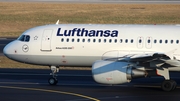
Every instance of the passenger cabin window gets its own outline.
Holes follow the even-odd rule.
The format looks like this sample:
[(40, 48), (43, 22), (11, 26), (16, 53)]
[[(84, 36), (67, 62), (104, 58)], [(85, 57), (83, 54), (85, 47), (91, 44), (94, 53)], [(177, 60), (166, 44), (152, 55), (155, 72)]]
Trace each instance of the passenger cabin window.
[(29, 42), (30, 38), (30, 36), (28, 35), (23, 35), (19, 37), (18, 40), (25, 42)]
[(115, 39), (114, 42), (117, 43), (117, 39)]
[(83, 39), (82, 42), (85, 42), (85, 39)]
[(125, 42), (128, 43), (128, 39), (126, 39)]
[(179, 40), (176, 40), (177, 45), (179, 42)]
[(157, 40), (154, 40), (154, 43), (157, 43)]
[(62, 38), (61, 41), (62, 42), (65, 40)]
[(69, 41), (68, 37), (66, 41), (69, 42)]
[(104, 43), (106, 43), (106, 39), (104, 39)]
[(133, 43), (133, 39), (131, 39), (131, 43)]
[(88, 39), (88, 42), (90, 42), (90, 39)]
[(109, 43), (113, 42), (111, 41), (113, 40), (109, 39)]
[(80, 39), (77, 39), (77, 42), (80, 42)]
[(124, 40), (120, 39), (120, 43), (124, 42), (122, 41)]
[(168, 40), (165, 40), (166, 45), (168, 42)]
[(99, 44), (101, 41), (101, 39), (99, 39)]
[(173, 40), (171, 40), (171, 44), (173, 44)]
[(93, 39), (93, 42), (96, 42), (96, 39)]
[(72, 39), (72, 42), (74, 42), (74, 39)]

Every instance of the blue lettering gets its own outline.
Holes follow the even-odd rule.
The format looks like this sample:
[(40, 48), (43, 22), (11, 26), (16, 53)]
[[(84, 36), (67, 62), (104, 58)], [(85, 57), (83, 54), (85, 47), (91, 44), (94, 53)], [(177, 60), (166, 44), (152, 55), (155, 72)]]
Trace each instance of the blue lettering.
[(68, 33), (66, 29), (64, 32), (64, 36), (70, 36), (71, 34), (71, 30), (68, 31)]
[(104, 30), (104, 37), (106, 37), (110, 36), (110, 30), (106, 30), (105, 32)]
[(111, 37), (117, 37), (118, 36), (118, 32), (119, 31), (115, 30), (113, 31), (112, 32)]
[[(103, 35), (103, 30), (97, 30), (96, 35), (96, 37), (100, 36), (101, 38)], [(100, 33), (100, 34), (99, 35), (99, 33)]]
[(80, 34), (81, 30), (80, 27), (77, 31), (77, 35), (79, 35), (83, 36), (83, 34)]
[[(72, 31), (72, 36), (74, 36), (74, 34), (77, 28), (74, 28)], [(78, 34), (78, 33), (77, 32), (77, 34)]]
[(60, 34), (61, 28), (59, 28), (57, 32), (57, 36), (63, 36), (63, 34)]
[(81, 32), (82, 37), (83, 36), (85, 32), (85, 36), (88, 36), (88, 30), (84, 30), (86, 29), (84, 27)]
[(57, 32), (57, 36), (78, 36), (93, 37), (118, 37), (118, 30), (100, 30), (90, 29), (92, 30), (88, 29), (88, 30), (84, 28), (74, 28), (71, 30), (66, 30), (62, 31), (61, 28), (58, 28)]
[(94, 37), (95, 35), (95, 30), (90, 30), (89, 33), (88, 37), (89, 36), (90, 37)]

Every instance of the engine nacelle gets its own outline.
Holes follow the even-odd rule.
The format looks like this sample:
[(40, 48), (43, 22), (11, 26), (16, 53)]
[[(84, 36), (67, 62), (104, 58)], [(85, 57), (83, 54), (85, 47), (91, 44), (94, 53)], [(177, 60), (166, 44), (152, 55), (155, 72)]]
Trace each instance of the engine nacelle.
[(146, 73), (145, 72), (144, 68), (142, 67), (143, 68), (137, 67), (133, 67), (131, 63), (125, 62), (113, 61), (99, 60), (95, 62), (92, 67), (92, 74), (95, 81), (99, 83), (108, 84), (120, 84), (129, 82), (134, 78), (144, 77)]

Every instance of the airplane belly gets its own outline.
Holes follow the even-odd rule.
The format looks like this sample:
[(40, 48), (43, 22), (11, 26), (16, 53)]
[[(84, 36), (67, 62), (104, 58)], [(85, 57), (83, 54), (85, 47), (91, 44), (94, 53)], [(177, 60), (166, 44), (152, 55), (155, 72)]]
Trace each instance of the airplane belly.
[(55, 55), (31, 55), (31, 60), (30, 58), (28, 62), (32, 64), (39, 65), (48, 65), (63, 66), (92, 66), (92, 65), (95, 60), (98, 60), (102, 57), (94, 56), (89, 57), (83, 56), (71, 56)]

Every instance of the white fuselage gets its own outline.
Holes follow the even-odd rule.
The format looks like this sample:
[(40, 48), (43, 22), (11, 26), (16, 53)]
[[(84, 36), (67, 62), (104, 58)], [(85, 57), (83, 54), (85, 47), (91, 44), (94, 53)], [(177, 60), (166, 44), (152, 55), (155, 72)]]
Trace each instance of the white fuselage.
[(111, 57), (113, 58), (118, 57), (122, 57), (131, 54), (157, 53), (155, 52), (167, 54), (170, 52), (173, 52), (173, 57), (180, 60), (180, 26), (176, 25), (119, 25), (103, 24), (105, 25), (99, 24), (60, 24), (58, 25), (49, 25), (37, 27), (28, 30), (23, 33), (20, 37), (23, 35), (27, 35), (30, 41), (24, 41), (20, 40), (20, 38), (14, 41), (7, 45), (4, 49), (4, 54), (8, 57), (14, 60), (26, 63), (41, 65), (66, 66), (92, 66), (93, 62), (103, 59)]

